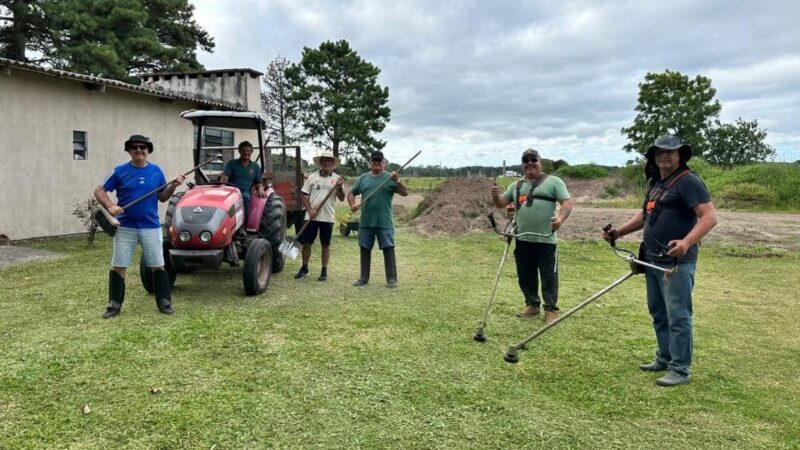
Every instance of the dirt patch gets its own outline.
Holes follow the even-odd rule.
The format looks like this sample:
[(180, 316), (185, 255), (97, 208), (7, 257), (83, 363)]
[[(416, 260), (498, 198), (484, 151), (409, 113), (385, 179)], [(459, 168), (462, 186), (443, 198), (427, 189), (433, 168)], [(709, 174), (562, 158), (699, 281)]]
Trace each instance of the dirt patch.
[[(491, 179), (479, 177), (449, 179), (423, 198), (419, 205), (419, 215), (409, 222), (413, 230), (426, 235), (447, 234), (461, 234), (474, 231), (490, 231), (486, 215), (493, 211), (501, 227), (505, 225), (505, 210), (494, 208), (490, 197)], [(800, 251), (800, 214), (761, 213), (718, 211), (720, 224), (706, 237), (705, 242), (734, 246), (761, 246), (792, 251)], [(637, 209), (601, 208), (585, 206), (581, 203), (596, 199), (605, 186), (614, 182), (599, 180), (569, 180), (568, 187), (576, 203), (570, 217), (559, 232), (559, 240), (595, 240), (600, 238), (601, 228), (607, 224), (621, 225), (637, 213)], [(412, 194), (407, 197), (396, 197), (396, 200), (405, 199), (403, 203), (407, 212), (412, 211), (420, 194)], [(625, 241), (635, 242), (641, 239), (641, 231), (626, 237)]]
[(614, 177), (605, 177), (605, 178), (585, 180), (565, 178), (564, 181), (572, 199), (577, 203), (584, 203), (594, 201), (601, 198), (607, 187), (612, 186), (618, 183), (618, 178)]
[(415, 230), (423, 234), (459, 234), (478, 230), (482, 231), (489, 230), (489, 223), (485, 215), (494, 210), (496, 217), (504, 216), (502, 210), (495, 209), (491, 200), (490, 191), (492, 180), (488, 178), (478, 177), (470, 178), (454, 178), (445, 181), (421, 201), (417, 207), (419, 214), (409, 222)]
[(63, 255), (46, 251), (44, 250), (22, 247), (12, 246), (0, 246), (0, 267), (4, 267), (27, 262), (57, 259), (63, 257)]

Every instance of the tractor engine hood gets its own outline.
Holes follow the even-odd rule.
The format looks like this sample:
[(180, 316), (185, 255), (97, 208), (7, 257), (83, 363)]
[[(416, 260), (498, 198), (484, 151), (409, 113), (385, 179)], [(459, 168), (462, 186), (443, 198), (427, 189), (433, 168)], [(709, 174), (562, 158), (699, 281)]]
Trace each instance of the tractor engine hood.
[[(172, 242), (177, 248), (217, 247), (224, 246), (230, 243), (231, 235), (243, 225), (244, 219), (243, 200), (238, 188), (226, 186), (199, 186), (187, 191), (176, 206), (172, 224)], [(205, 231), (210, 232), (213, 236), (210, 241), (199, 241), (199, 235)], [(191, 238), (187, 241), (175, 238), (183, 231), (190, 233)]]

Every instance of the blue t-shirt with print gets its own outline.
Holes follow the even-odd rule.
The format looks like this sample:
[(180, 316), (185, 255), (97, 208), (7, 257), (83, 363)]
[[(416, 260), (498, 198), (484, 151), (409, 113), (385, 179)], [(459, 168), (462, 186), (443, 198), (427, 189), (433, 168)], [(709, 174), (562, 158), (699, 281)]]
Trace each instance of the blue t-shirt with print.
[[(165, 175), (159, 166), (149, 162), (143, 167), (137, 167), (128, 162), (114, 168), (102, 185), (103, 189), (108, 192), (116, 192), (118, 206), (124, 206), (136, 199), (166, 183)], [(129, 208), (117, 217), (122, 227), (142, 229), (159, 228), (160, 224), (158, 214), (158, 193), (154, 193)]]

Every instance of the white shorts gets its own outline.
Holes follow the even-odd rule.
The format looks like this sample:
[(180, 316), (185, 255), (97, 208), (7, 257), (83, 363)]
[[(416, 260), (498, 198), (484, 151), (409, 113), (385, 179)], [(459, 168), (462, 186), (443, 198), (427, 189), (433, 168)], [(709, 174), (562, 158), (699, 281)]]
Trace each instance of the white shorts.
[(118, 227), (114, 239), (112, 262), (112, 267), (128, 267), (133, 257), (134, 251), (137, 243), (141, 243), (145, 264), (149, 267), (160, 267), (164, 266), (164, 261), (162, 245), (162, 233), (160, 228), (150, 228), (142, 229)]

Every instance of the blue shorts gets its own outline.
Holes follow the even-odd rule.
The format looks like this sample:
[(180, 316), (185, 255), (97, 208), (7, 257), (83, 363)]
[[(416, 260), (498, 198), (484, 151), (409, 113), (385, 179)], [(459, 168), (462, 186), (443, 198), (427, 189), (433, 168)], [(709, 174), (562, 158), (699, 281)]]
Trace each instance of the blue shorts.
[(373, 248), (376, 237), (381, 250), (395, 247), (394, 234), (394, 229), (366, 227), (360, 227), (358, 231), (359, 233), (359, 246), (370, 251)]
[(149, 267), (160, 267), (164, 266), (164, 262), (162, 242), (162, 233), (160, 228), (154, 228), (138, 229), (134, 228), (118, 227), (114, 239), (112, 262), (112, 267), (128, 267), (132, 261), (135, 248), (137, 243), (141, 243), (145, 264)]

